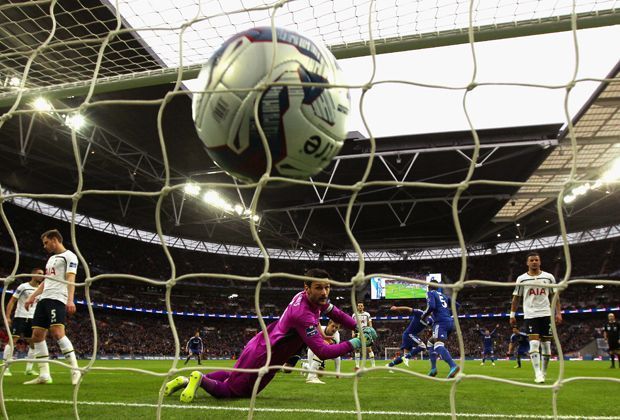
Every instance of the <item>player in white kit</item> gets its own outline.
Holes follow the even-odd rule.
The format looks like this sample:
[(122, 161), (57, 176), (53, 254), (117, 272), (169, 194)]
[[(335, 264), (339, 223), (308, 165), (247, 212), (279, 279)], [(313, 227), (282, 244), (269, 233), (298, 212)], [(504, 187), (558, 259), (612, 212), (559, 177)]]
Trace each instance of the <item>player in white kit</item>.
[[(355, 319), (359, 319), (361, 324), (361, 328), (368, 327), (372, 327), (372, 320), (370, 314), (364, 310), (364, 303), (357, 303), (357, 310), (352, 315)], [(372, 346), (367, 346), (368, 356), (371, 362), (371, 366), (375, 368), (375, 358)], [(354, 353), (355, 361), (355, 370), (359, 370), (360, 364), (360, 351), (359, 349)], [(357, 337), (357, 332), (353, 330), (353, 337)]]
[[(551, 306), (549, 297), (554, 293), (554, 289), (543, 286), (547, 284), (557, 284), (553, 275), (541, 270), (541, 262), (540, 255), (534, 251), (527, 254), (527, 262), (528, 271), (517, 278), (517, 285), (513, 293), (510, 316), (510, 322), (512, 326), (516, 326), (516, 320), (515, 313), (518, 309), (520, 297), (523, 297), (523, 308), (525, 324), (525, 330), (529, 338), (530, 348), (529, 352), (535, 374), (535, 383), (544, 383), (548, 364), (550, 358), (552, 333), (551, 326)], [(559, 325), (562, 321), (560, 302), (558, 298), (555, 313), (555, 323)]]
[[(34, 356), (34, 346), (31, 340), (32, 332), (32, 319), (35, 311), (36, 303), (28, 310), (25, 307), (25, 303), (30, 296), (43, 281), (44, 270), (40, 268), (36, 268), (31, 271), (32, 276), (29, 282), (21, 283), (15, 290), (6, 308), (6, 313), (14, 344), (20, 337), (28, 342), (29, 348), (27, 358), (31, 360)], [(5, 346), (3, 354), (3, 360), (6, 361), (13, 356), (13, 348), (8, 342)], [(26, 366), (26, 375), (36, 375), (39, 374), (32, 370), (33, 365), (30, 361)], [(8, 367), (5, 371), (5, 376), (13, 376)], [(14, 308), (15, 310), (15, 317), (11, 320)]]
[[(325, 341), (331, 344), (336, 344), (340, 343), (340, 335), (339, 331), (340, 325), (331, 319), (326, 327), (321, 327), (321, 333), (323, 334)], [(307, 366), (309, 369), (316, 370), (322, 367), (324, 368), (324, 361), (320, 359), (314, 354), (310, 348), (308, 348), (307, 355)], [(317, 384), (324, 384), (324, 382), (319, 379), (317, 374), (309, 371), (307, 378), (306, 383)], [(340, 356), (334, 359), (335, 367), (337, 373), (340, 373), (341, 359)]]
[[(65, 323), (66, 315), (75, 313), (76, 309), (74, 302), (75, 279), (78, 265), (77, 255), (63, 246), (63, 238), (58, 230), (50, 230), (40, 235), (45, 251), (53, 255), (48, 260), (45, 271), (46, 278), (32, 294), (24, 304), (27, 309), (39, 298), (32, 322), (33, 333), (32, 340), (34, 342), (35, 358), (40, 359), (48, 359), (49, 355), (46, 339), (48, 330), (57, 343), (64, 356), (72, 365), (71, 380), (73, 385), (77, 384), (81, 376), (72, 343), (65, 334)], [(24, 384), (51, 384), (52, 380), (49, 369), (49, 363), (42, 361), (39, 365), (39, 376)], [(66, 283), (58, 281), (63, 279)]]

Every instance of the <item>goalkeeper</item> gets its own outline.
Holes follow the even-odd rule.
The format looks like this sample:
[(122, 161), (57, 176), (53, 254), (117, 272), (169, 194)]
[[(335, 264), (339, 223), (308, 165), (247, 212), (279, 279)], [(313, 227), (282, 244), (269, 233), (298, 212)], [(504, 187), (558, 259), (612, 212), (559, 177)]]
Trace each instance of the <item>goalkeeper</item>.
[[(327, 344), (319, 330), (319, 322), (321, 314), (326, 315), (345, 328), (353, 330), (357, 327), (355, 319), (329, 303), (330, 283), (326, 280), (330, 275), (323, 269), (311, 269), (305, 275), (316, 279), (304, 282), (304, 290), (294, 297), (278, 321), (266, 326), (271, 347), (271, 358), (268, 366), (282, 365), (292, 356), (297, 353), (305, 343), (317, 357), (323, 360), (335, 358), (361, 348), (362, 343), (359, 337), (333, 345)], [(189, 377), (179, 376), (166, 384), (163, 394), (167, 396), (185, 387), (180, 396), (181, 402), (192, 402), (199, 387), (216, 398), (237, 398), (250, 397), (255, 383), (258, 379), (258, 372), (221, 371), (204, 374), (195, 370)], [(262, 330), (248, 342), (234, 367), (244, 369), (259, 369), (267, 364), (267, 348)], [(272, 380), (276, 373), (277, 369), (270, 369), (262, 378), (258, 387), (258, 393)], [(374, 329), (367, 327), (363, 331), (368, 345), (377, 337)]]

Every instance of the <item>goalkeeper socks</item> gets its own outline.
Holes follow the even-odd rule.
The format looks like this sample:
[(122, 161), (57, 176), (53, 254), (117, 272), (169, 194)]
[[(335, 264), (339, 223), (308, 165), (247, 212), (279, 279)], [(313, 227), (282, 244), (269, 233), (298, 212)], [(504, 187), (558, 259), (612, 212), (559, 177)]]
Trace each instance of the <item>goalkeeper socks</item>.
[(360, 364), (360, 354), (359, 352), (355, 352), (354, 354), (355, 362), (355, 367), (358, 368), (359, 368)]
[[(34, 343), (34, 354), (36, 359), (46, 359), (49, 357), (48, 348), (45, 340), (41, 342)], [(42, 378), (50, 378), (49, 363), (45, 362), (38, 363), (39, 369), (39, 376)]]
[(448, 363), (451, 368), (452, 368), (456, 365), (451, 356), (448, 350), (444, 347), (443, 343), (436, 343), (435, 346), (435, 350), (441, 357), (446, 363)]
[[(12, 354), (12, 349), (10, 345), (8, 344), (6, 344), (4, 348), (3, 356), (3, 360), (6, 364), (6, 362)], [(613, 361), (613, 358), (612, 359)]]
[(66, 335), (59, 340), (58, 339), (57, 343), (65, 358), (69, 360), (72, 367), (74, 368), (78, 368), (78, 365), (74, 349), (71, 342)]
[(402, 357), (400, 356), (398, 356), (389, 363), (389, 366), (392, 367), (401, 363), (402, 363)]
[[(29, 347), (29, 349), (27, 355), (28, 360), (29, 359), (33, 359), (35, 357), (34, 353), (35, 355), (34, 349)], [(33, 363), (32, 362), (28, 362), (26, 365), (26, 370), (27, 372), (31, 371), (33, 367)]]
[(371, 363), (371, 367), (375, 367), (376, 365), (375, 361), (374, 352), (372, 351), (369, 352), (369, 356)]

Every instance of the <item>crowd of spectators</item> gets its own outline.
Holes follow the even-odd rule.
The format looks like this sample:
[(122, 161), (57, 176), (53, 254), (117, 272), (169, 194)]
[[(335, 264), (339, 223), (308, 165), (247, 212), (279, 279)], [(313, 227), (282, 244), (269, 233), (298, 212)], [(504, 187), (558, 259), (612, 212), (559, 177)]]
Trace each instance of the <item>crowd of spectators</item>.
[[(166, 287), (163, 282), (171, 277), (171, 266), (161, 247), (77, 227), (77, 235), (80, 252), (88, 262), (90, 276), (105, 275), (87, 287), (92, 302), (152, 309), (166, 309)], [(255, 303), (256, 282), (235, 281), (216, 276), (223, 273), (257, 278), (263, 270), (263, 260), (170, 249), (177, 275), (210, 272), (210, 276), (198, 274), (178, 282), (172, 289), (170, 307), (176, 311), (212, 314), (252, 315), (257, 313)], [(97, 352), (101, 355), (172, 355), (174, 351), (173, 335), (165, 315), (97, 309), (95, 313), (98, 335)], [(197, 329), (204, 336), (209, 357), (234, 357), (238, 355), (247, 339), (257, 332), (258, 321), (249, 319), (219, 319), (177, 315), (175, 323), (182, 345)], [(69, 238), (67, 225), (6, 204), (5, 209), (17, 237), (20, 250), (20, 273), (29, 272), (32, 267), (45, 265), (45, 257), (42, 251), (39, 238), (40, 233), (51, 226), (58, 226), (67, 236), (66, 244), (69, 249), (76, 249)], [(610, 239), (571, 247), (572, 267), (571, 278), (605, 278), (620, 271), (620, 240)], [(481, 279), (512, 283), (525, 269), (525, 252), (468, 258), (466, 280)], [(509, 311), (512, 287), (466, 286), (457, 296), (463, 314), (491, 314)], [(392, 262), (367, 262), (366, 272), (406, 275), (413, 273), (441, 272), (448, 282), (456, 280), (460, 271), (460, 259), (416, 260)], [(591, 284), (573, 284), (561, 293), (562, 309), (606, 308), (620, 302), (620, 288), (612, 286), (597, 288)], [(273, 278), (260, 287), (259, 308), (262, 315), (279, 316), (293, 295), (302, 288), (302, 282)], [(604, 322), (598, 315), (571, 315), (559, 331), (565, 351), (576, 351), (597, 336), (596, 328)], [(336, 280), (346, 281), (357, 272), (357, 263), (272, 260), (270, 271), (300, 274), (317, 263), (328, 270)], [(91, 322), (83, 305), (77, 315), (69, 319), (68, 328), (77, 351), (83, 356), (90, 355), (94, 347)], [(394, 315), (389, 312), (391, 304), (424, 307), (424, 299), (404, 301), (373, 301), (367, 288), (356, 292), (356, 299), (364, 302), (373, 316)], [(404, 321), (375, 321), (381, 336), (375, 351), (382, 355), (384, 347), (398, 347)], [(540, 250), (544, 269), (561, 279), (566, 271), (562, 248)], [(6, 276), (11, 270), (15, 255), (5, 227), (0, 225), (0, 276)], [(477, 355), (480, 340), (474, 332), (475, 320), (463, 318), (462, 325), (466, 356)], [(347, 312), (352, 313), (351, 293), (349, 288), (335, 287), (331, 295), (332, 301)], [(501, 321), (497, 341), (498, 353), (505, 353), (510, 332), (504, 317)], [(117, 274), (129, 274), (162, 281), (161, 286), (121, 277)], [(76, 288), (76, 299), (84, 299), (86, 289), (83, 283)], [(87, 277), (82, 263), (77, 283)], [(452, 350), (457, 355), (456, 340), (452, 340)]]
[[(102, 357), (137, 356), (169, 357), (174, 356), (175, 344), (172, 330), (165, 315), (136, 315), (122, 311), (108, 311), (98, 310), (94, 312), (97, 331), (97, 354)], [(176, 316), (174, 320), (182, 355), (187, 341), (198, 330), (205, 345), (205, 358), (237, 358), (246, 342), (261, 330), (256, 319), (220, 319)], [(594, 339), (602, 336), (601, 328), (605, 322), (605, 313), (596, 315), (567, 315), (562, 325), (558, 326), (558, 332), (564, 355), (577, 354), (582, 347)], [(462, 333), (466, 357), (474, 358), (479, 356), (482, 349), (482, 343), (478, 328), (493, 330), (498, 323), (495, 339), (495, 353), (500, 357), (506, 357), (510, 336), (512, 332), (506, 318), (480, 320), (472, 319), (459, 319)], [(68, 318), (67, 329), (79, 357), (85, 358), (91, 357), (94, 346), (94, 334), (89, 313), (82, 308), (75, 316)], [(374, 325), (378, 332), (380, 338), (373, 346), (378, 358), (385, 354), (385, 348), (396, 348), (400, 346), (402, 333), (406, 324), (406, 320), (375, 320)], [(455, 333), (447, 343), (453, 355), (460, 355), (457, 336)], [(50, 353), (57, 355), (59, 351), (54, 344), (50, 342)], [(351, 338), (349, 331), (342, 331), (342, 340)], [(266, 320), (267, 324), (274, 321)]]

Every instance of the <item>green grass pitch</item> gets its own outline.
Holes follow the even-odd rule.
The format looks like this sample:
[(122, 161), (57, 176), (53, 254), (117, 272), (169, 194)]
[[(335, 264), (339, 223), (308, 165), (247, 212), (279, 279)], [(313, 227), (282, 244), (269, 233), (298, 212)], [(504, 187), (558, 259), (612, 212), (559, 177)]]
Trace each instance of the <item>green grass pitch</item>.
[[(363, 418), (374, 419), (394, 419), (408, 418), (449, 419), (450, 409), (449, 396), (452, 382), (440, 382), (416, 377), (399, 372), (382, 371), (364, 372), (359, 381), (359, 393)], [(289, 374), (279, 373), (257, 399), (255, 419), (280, 419), (301, 418), (305, 420), (330, 418), (339, 419), (354, 419), (353, 378), (322, 377), (327, 385), (306, 385), (304, 379), (297, 371)], [(84, 379), (79, 392), (79, 416), (84, 419), (156, 418), (157, 394), (163, 379), (139, 373), (115, 371), (91, 371)], [(456, 396), (459, 418), (536, 419), (552, 418), (552, 390), (522, 387), (475, 378), (464, 378), (457, 386)], [(588, 376), (596, 377), (611, 376), (619, 382), (589, 380), (570, 382), (563, 385), (558, 394), (559, 418), (620, 418), (618, 407), (618, 396), (620, 389), (620, 369), (609, 369), (609, 362), (583, 361), (566, 362), (565, 377)], [(23, 363), (12, 366), (13, 376), (4, 378), (2, 385), (8, 417), (12, 419), (73, 419), (72, 392), (68, 370), (52, 365), (54, 385), (25, 386), (21, 383), (29, 378), (22, 374)], [(180, 404), (177, 394), (164, 399), (163, 419), (246, 419), (249, 400), (216, 400), (199, 389), (194, 404)], [(532, 384), (533, 373), (529, 362), (524, 362), (523, 368), (515, 370), (513, 361), (498, 361), (495, 366), (481, 366), (477, 361), (467, 361), (464, 369), (466, 374), (483, 374)], [(165, 372), (172, 362), (160, 361), (98, 361), (96, 367), (129, 367)], [(428, 369), (428, 361), (412, 361), (409, 370), (425, 374)], [(547, 386), (558, 376), (559, 362), (553, 362), (549, 368)], [(444, 377), (447, 372), (447, 365), (439, 360), (439, 377)], [(206, 362), (206, 366), (232, 366), (232, 362)], [(343, 361), (343, 371), (352, 372), (352, 361)], [(188, 366), (197, 366), (192, 360)], [(329, 368), (334, 365), (327, 362)]]
[(426, 290), (422, 288), (413, 287), (410, 285), (406, 285), (395, 283), (391, 283), (386, 285), (386, 298), (391, 299), (400, 299), (419, 298), (426, 299)]

